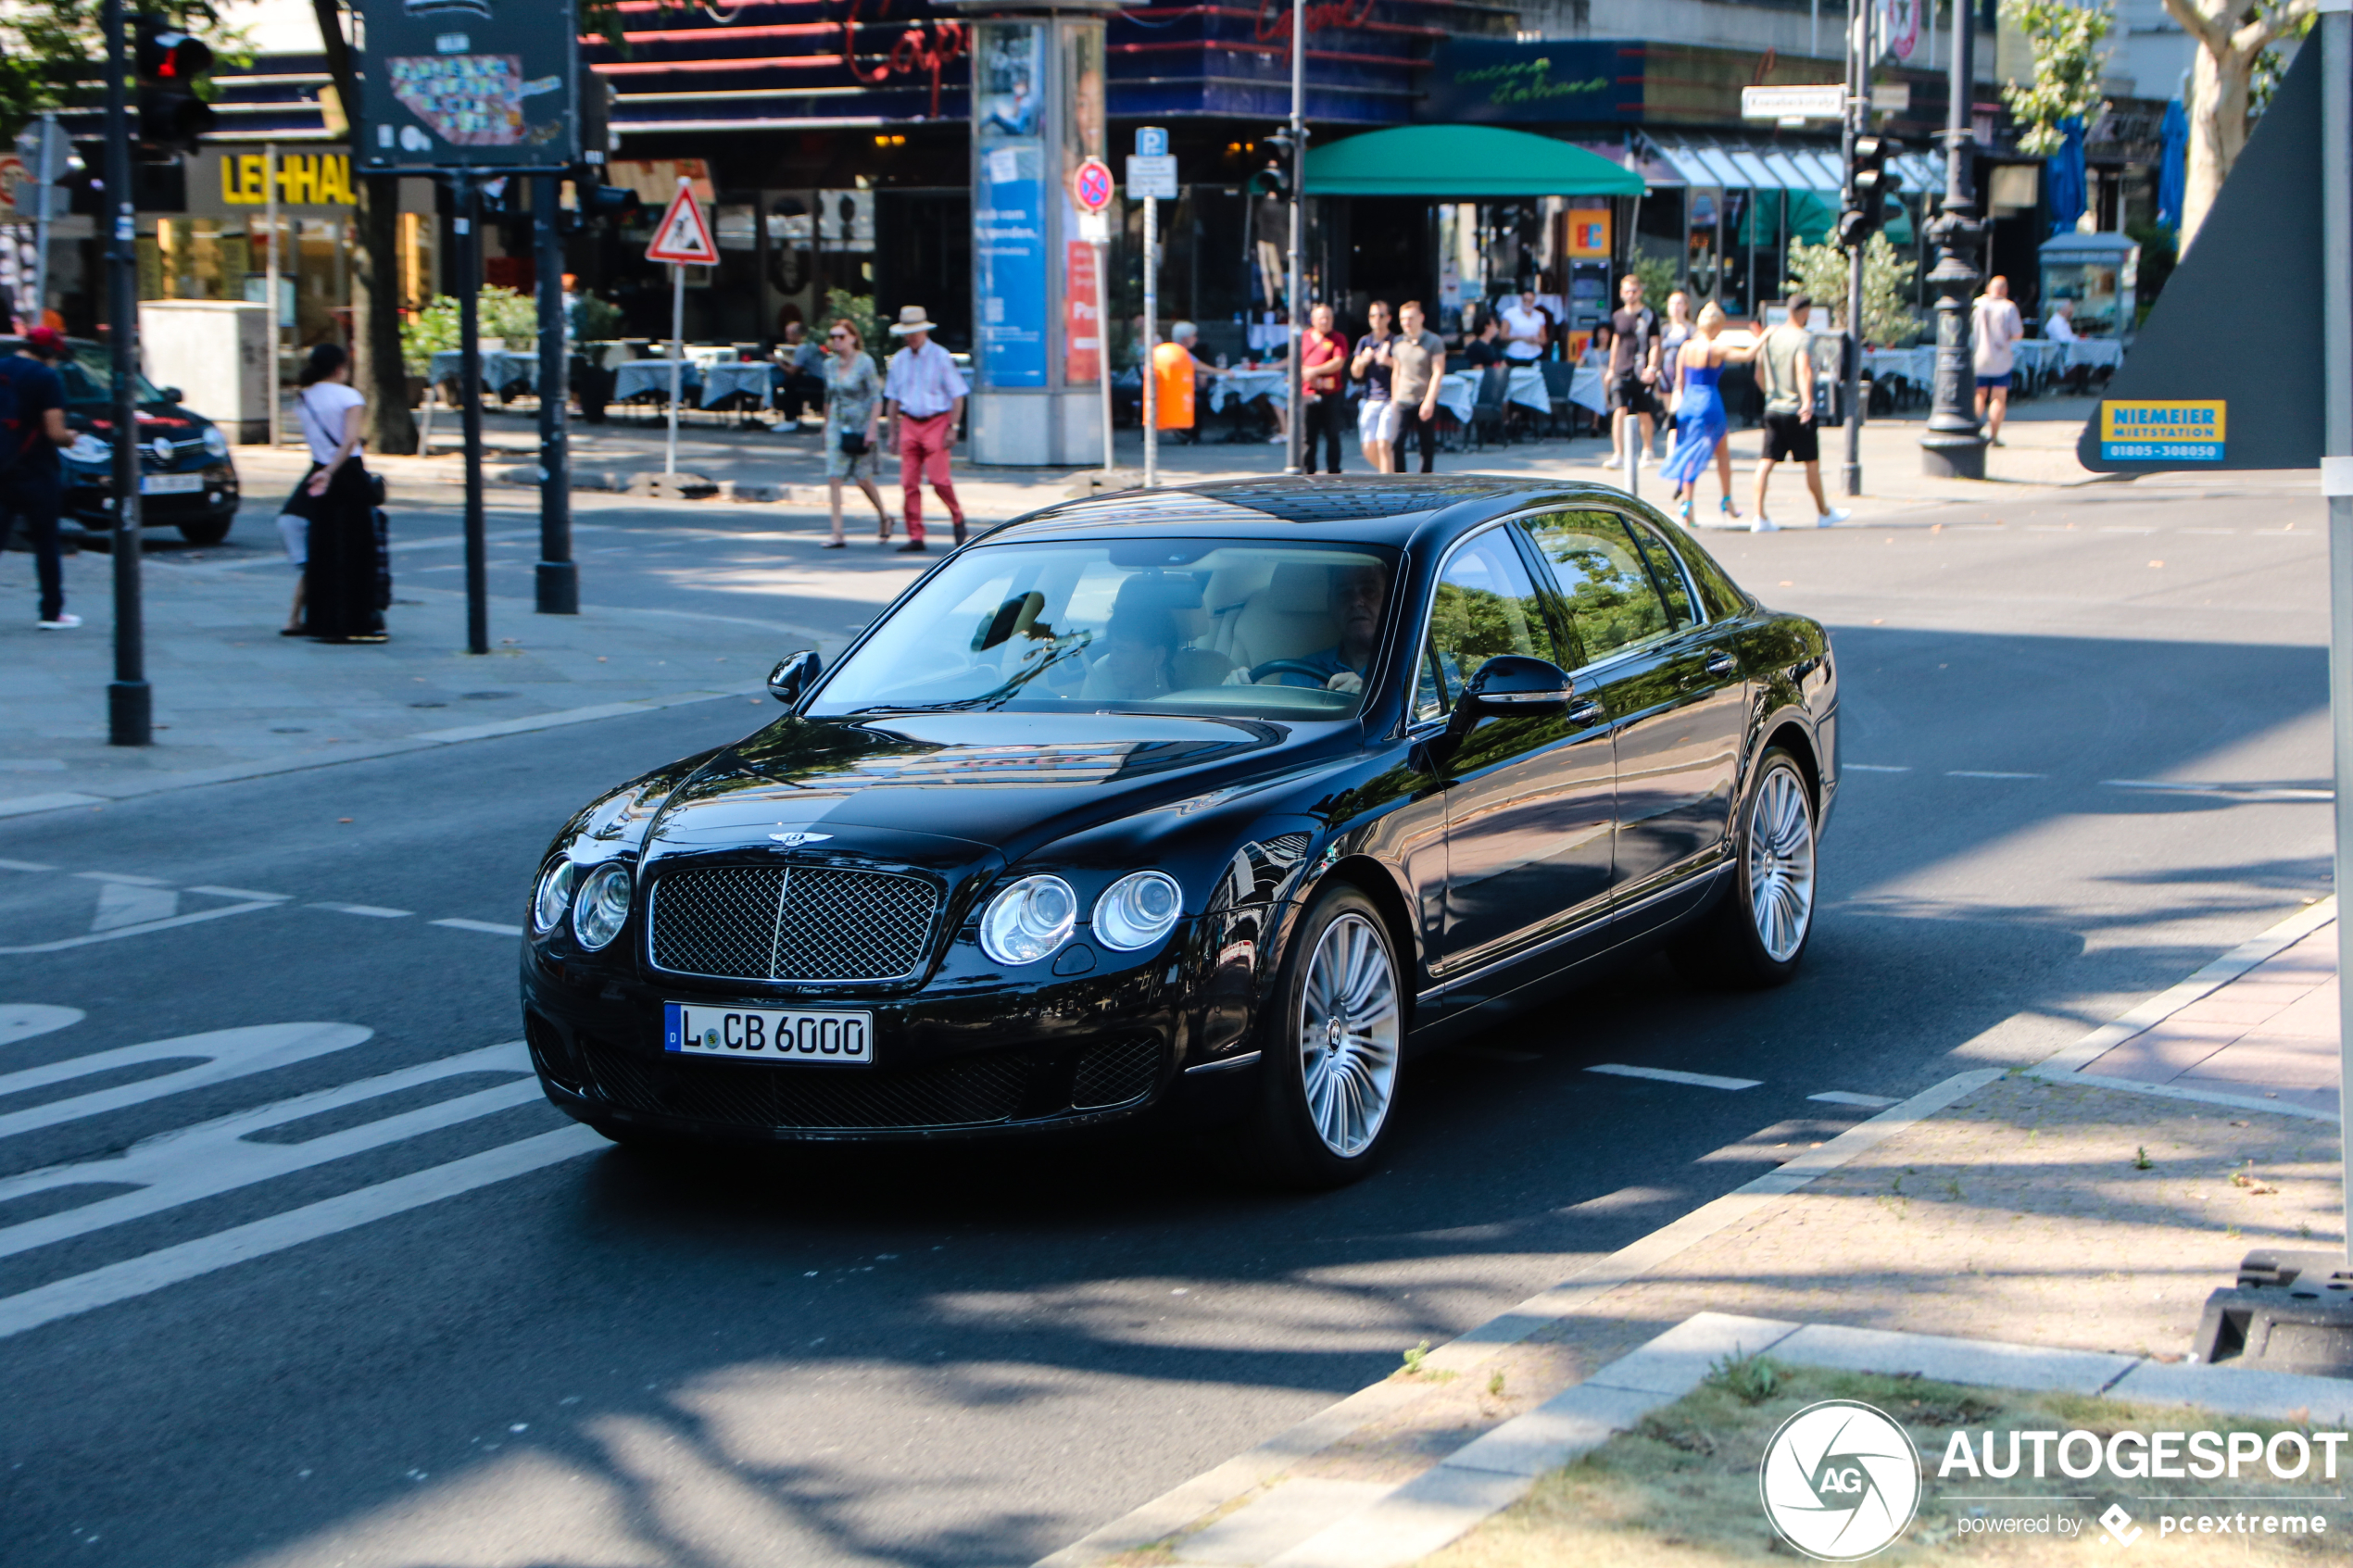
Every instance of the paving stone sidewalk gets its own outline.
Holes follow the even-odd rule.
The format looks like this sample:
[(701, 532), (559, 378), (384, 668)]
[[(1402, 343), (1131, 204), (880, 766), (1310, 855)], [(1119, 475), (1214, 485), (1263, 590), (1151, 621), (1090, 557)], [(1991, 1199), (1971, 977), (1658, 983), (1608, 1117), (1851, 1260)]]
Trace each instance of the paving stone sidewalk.
[[(2182, 1363), (2208, 1293), (2231, 1283), (2246, 1250), (2341, 1246), (2346, 1223), (2335, 1101), (2334, 901), (2293, 916), (2036, 1073), (1968, 1073), (1923, 1097), (1844, 1134), (1788, 1123), (1709, 1157), (1753, 1163), (1757, 1179), (1336, 1407), (1046, 1560), (1051, 1567), (1176, 1562), (1306, 1568), (1356, 1520), (1390, 1517), (1392, 1498), (1440, 1493), (1439, 1465), (1697, 1313), (2003, 1342)], [(2123, 1069), (2165, 1078), (2165, 1093), (2127, 1086)], [(2075, 1072), (2070, 1055), (2099, 1065), (2100, 1077)]]

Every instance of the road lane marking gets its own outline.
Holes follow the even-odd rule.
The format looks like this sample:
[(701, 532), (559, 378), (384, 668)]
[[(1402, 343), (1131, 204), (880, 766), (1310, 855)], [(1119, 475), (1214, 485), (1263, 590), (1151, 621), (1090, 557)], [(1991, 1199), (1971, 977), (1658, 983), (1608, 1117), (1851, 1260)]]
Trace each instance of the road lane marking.
[(2309, 802), (2327, 802), (2334, 800), (2334, 790), (2256, 783), (2241, 784), (2112, 779), (2101, 781), (2102, 786), (2164, 793), (2179, 793), (2218, 796), (2250, 803)]
[(367, 905), (330, 902), (314, 902), (308, 907), (357, 916), (384, 919), (409, 918), (413, 911)]
[(1996, 780), (2026, 780), (2045, 778), (2045, 774), (2035, 772), (1959, 770), (1952, 770), (1945, 772), (1946, 777)]
[(1892, 773), (1901, 773), (1912, 771), (1908, 765), (1904, 766), (1879, 765), (1846, 762), (1840, 765), (1841, 771), (1860, 771)]
[(280, 904), (276, 900), (231, 905), (130, 926), (42, 943), (0, 947), (0, 955), (27, 955), (61, 951), (98, 942), (114, 940), (258, 910), (279, 908)]
[(1612, 1063), (1589, 1066), (1586, 1070), (1594, 1073), (1726, 1090), (1742, 1090), (1761, 1085), (1761, 1081)]
[(150, 925), (178, 915), (181, 894), (168, 886), (133, 884), (110, 880), (101, 884), (99, 900), (90, 929), (94, 932), (113, 931), (134, 925)]
[(0, 869), (30, 872), (38, 872), (55, 871), (57, 867), (47, 864), (19, 860), (0, 859)]
[(524, 930), (519, 925), (492, 922), (462, 918), (446, 918), (433, 921), (429, 923), (438, 926), (509, 936), (521, 937)]
[(245, 900), (262, 900), (291, 901), (292, 896), (288, 895), (215, 885), (197, 885), (189, 887), (186, 891), (202, 895)]
[(195, 1088), (245, 1076), (354, 1047), (372, 1037), (372, 1029), (335, 1022), (296, 1022), (228, 1029), (120, 1047), (0, 1075), (0, 1098), (132, 1066), (188, 1058), (203, 1059), (179, 1071), (0, 1115), (0, 1138), (68, 1123)]
[[(0, 1257), (8, 1257), (544, 1098), (523, 1043), (517, 1040), (308, 1094), (153, 1136), (122, 1153), (0, 1179), (0, 1202), (54, 1189), (97, 1183), (136, 1185), (141, 1188), (0, 1228)], [(296, 1143), (250, 1142), (247, 1135), (445, 1078), (480, 1072), (511, 1072), (522, 1078)]]
[(1900, 1103), (1896, 1098), (1843, 1091), (1829, 1091), (1811, 1095), (1806, 1098), (1812, 1101), (1869, 1109), (1882, 1109)]
[(0, 801), (0, 817), (30, 814), (82, 806), (102, 806), (108, 803), (104, 797), (74, 793), (57, 793), (21, 797)]
[(585, 1125), (574, 1124), (68, 1278), (0, 1299), (0, 1339), (161, 1289), (248, 1261), (270, 1255), (608, 1148), (606, 1140)]
[(71, 873), (76, 879), (95, 881), (114, 884), (155, 888), (169, 887), (172, 884), (163, 879), (141, 875), (98, 872), (81, 872)]
[(82, 1010), (34, 1003), (0, 1003), (0, 1047), (80, 1022), (85, 1015)]

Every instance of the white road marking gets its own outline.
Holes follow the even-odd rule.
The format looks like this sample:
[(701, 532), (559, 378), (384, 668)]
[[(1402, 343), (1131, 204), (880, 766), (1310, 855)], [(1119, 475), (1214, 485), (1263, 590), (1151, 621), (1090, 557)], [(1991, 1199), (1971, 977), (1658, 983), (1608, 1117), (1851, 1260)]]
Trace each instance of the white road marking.
[(314, 902), (308, 907), (359, 916), (384, 919), (409, 918), (413, 911), (365, 905), (331, 902)]
[(1869, 1109), (1881, 1109), (1900, 1103), (1896, 1098), (1843, 1091), (1829, 1091), (1807, 1096), (1808, 1100)]
[(0, 859), (0, 869), (30, 872), (48, 872), (57, 869), (51, 865), (42, 863), (10, 859)]
[(497, 923), (462, 918), (446, 918), (433, 921), (429, 923), (438, 926), (510, 936), (521, 937), (524, 930), (519, 925)]
[(82, 872), (71, 873), (77, 879), (95, 881), (107, 884), (145, 887), (167, 887), (173, 885), (163, 879), (142, 875), (96, 872)]
[(77, 1275), (0, 1299), (0, 1337), (6, 1337), (364, 1224), (608, 1148), (606, 1140), (584, 1125), (574, 1124)]
[(0, 1075), (0, 1097), (136, 1065), (189, 1058), (203, 1059), (179, 1071), (0, 1115), (0, 1137), (64, 1123), (191, 1089), (245, 1076), (354, 1047), (372, 1037), (372, 1029), (336, 1022), (296, 1022), (229, 1029), (125, 1047)]
[(1742, 1090), (1761, 1085), (1760, 1081), (1613, 1063), (1589, 1066), (1587, 1072), (1726, 1090)]
[[(524, 1045), (518, 1040), (299, 1097), (157, 1135), (119, 1155), (49, 1168), (0, 1181), (0, 1202), (47, 1190), (94, 1183), (136, 1184), (141, 1188), (0, 1229), (0, 1257), (11, 1256), (543, 1098)], [(461, 1073), (502, 1071), (525, 1074), (520, 1081), (486, 1088), (298, 1143), (248, 1142), (248, 1135)]]
[(2166, 793), (2181, 793), (2220, 796), (2250, 803), (2307, 802), (2330, 802), (2334, 798), (2333, 790), (2259, 784), (2235, 784), (2111, 779), (2101, 781), (2103, 786)]
[(107, 932), (136, 925), (146, 925), (170, 919), (179, 913), (180, 894), (168, 886), (140, 885), (109, 880), (102, 884), (96, 911), (89, 928), (94, 932)]
[(0, 817), (31, 814), (73, 807), (89, 806), (101, 806), (107, 803), (104, 798), (77, 793), (57, 793), (0, 799)]
[(1912, 771), (1909, 766), (1877, 765), (1847, 762), (1840, 763), (1841, 771), (1894, 773), (1899, 773)]
[(198, 885), (187, 888), (186, 891), (202, 895), (245, 900), (263, 900), (290, 901), (293, 896), (214, 885)]
[(80, 1022), (85, 1015), (78, 1009), (31, 1003), (0, 1003), (0, 1047)]
[(61, 951), (102, 941), (107, 941), (258, 910), (278, 908), (280, 904), (274, 900), (224, 906), (158, 921), (44, 943), (0, 947), (0, 955), (22, 955)]
[(1947, 777), (1995, 780), (2024, 780), (2044, 778), (2048, 775), (2035, 772), (1954, 770), (1944, 772)]

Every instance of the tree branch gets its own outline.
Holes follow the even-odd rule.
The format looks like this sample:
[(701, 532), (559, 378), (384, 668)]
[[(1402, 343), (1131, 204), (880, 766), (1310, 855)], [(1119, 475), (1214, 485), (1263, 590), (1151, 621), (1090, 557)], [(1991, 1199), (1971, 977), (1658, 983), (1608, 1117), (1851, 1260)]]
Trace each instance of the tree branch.
[[(2190, 0), (2162, 0), (2167, 13), (2211, 54), (2219, 57), (2230, 48), (2230, 34), (2221, 20), (2204, 12)], [(314, 4), (330, 4), (332, 0), (314, 0)]]
[(350, 48), (342, 28), (341, 8), (336, 0), (311, 0), (311, 6), (322, 43), (330, 72), (346, 117), (356, 117), (359, 109), (359, 97)]
[(2270, 9), (2232, 34), (2231, 46), (2251, 56), (2278, 40), (2285, 31), (2317, 11), (2317, 0), (2291, 0), (2290, 4)]

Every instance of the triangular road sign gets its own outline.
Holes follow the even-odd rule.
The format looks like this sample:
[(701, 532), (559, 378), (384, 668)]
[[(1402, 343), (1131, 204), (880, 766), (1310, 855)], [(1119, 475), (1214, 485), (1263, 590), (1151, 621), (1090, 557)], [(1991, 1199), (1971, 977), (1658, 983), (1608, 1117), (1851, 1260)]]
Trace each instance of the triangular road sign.
[(647, 254), (650, 261), (683, 265), (713, 266), (719, 260), (711, 230), (690, 186), (683, 183), (657, 226)]

